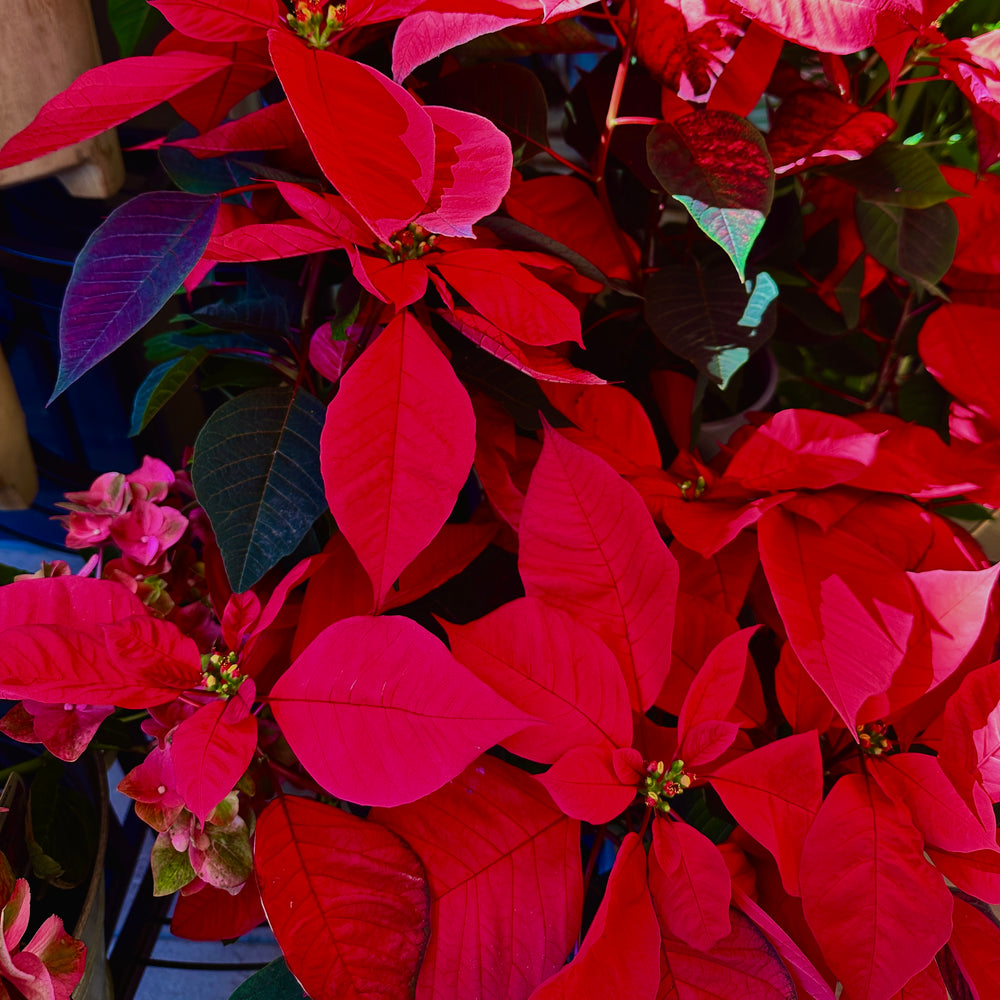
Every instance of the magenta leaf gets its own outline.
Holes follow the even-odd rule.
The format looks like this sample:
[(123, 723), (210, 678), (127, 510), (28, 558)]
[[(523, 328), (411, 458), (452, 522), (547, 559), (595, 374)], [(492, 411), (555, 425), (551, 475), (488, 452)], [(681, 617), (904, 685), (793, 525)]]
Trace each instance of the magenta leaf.
[(391, 806), (416, 800), (451, 780), (482, 752), (534, 721), (486, 686), (456, 660), (439, 640), (406, 617), (351, 617), (330, 625), (308, 646), (273, 687), (270, 700), (279, 726), (305, 768), (330, 792), (357, 804)]
[(237, 721), (225, 718), (229, 702), (219, 699), (201, 707), (191, 716), (180, 723), (172, 737), (171, 752), (176, 768), (177, 788), (189, 810), (203, 822), (239, 781), (250, 762), (257, 744), (257, 720), (250, 714)]
[(111, 213), (88, 240), (75, 263), (60, 313), (60, 368), (53, 399), (145, 325), (173, 295), (202, 255), (212, 230), (219, 203), (216, 197), (176, 192), (152, 192), (140, 194)]
[(643, 712), (656, 700), (669, 669), (669, 653), (674, 621), (678, 574), (676, 561), (660, 537), (640, 496), (603, 461), (550, 428), (546, 428), (543, 448), (526, 495), (520, 527), (519, 569), (527, 594), (564, 609), (595, 630), (608, 643), (622, 667), (633, 706)]
[(567, 614), (530, 597), (503, 605), (485, 617), (464, 626), (444, 623), (453, 655), (483, 681), (517, 707), (543, 721), (505, 739), (504, 746), (512, 752), (542, 763), (552, 763), (563, 753), (582, 744), (620, 746), (632, 744), (632, 718), (626, 686), (614, 655), (595, 634)]
[(923, 840), (913, 825), (907, 807), (892, 800), (864, 775), (850, 773), (840, 778), (822, 806), (804, 844), (800, 875), (803, 911), (827, 961), (850, 996), (887, 1000), (917, 973), (926, 967), (951, 934), (952, 898), (941, 875), (923, 857)]
[(475, 421), (469, 398), (450, 365), (416, 318), (404, 312), (396, 317), (343, 377), (338, 394), (328, 408), (320, 445), (322, 472), (330, 509), (372, 581), (376, 604), (380, 604), (404, 568), (431, 542), (451, 512), (472, 465), (475, 452)]
[(431, 935), (417, 985), (416, 1000), (527, 1000), (534, 989), (563, 966), (580, 931), (582, 889), (579, 826), (555, 808), (542, 788), (529, 775), (487, 755), (469, 767), (463, 774), (428, 797), (397, 809), (374, 809), (369, 817), (398, 833), (417, 852), (427, 873), (431, 892)]
[(531, 1000), (604, 1000), (621, 997), (648, 1000), (655, 998), (660, 978), (659, 953), (660, 934), (646, 879), (646, 853), (641, 841), (635, 833), (629, 833), (622, 842), (615, 860), (602, 901), (580, 949), (572, 961), (553, 977), (532, 993)]
[(728, 254), (742, 282), (750, 249), (761, 230), (771, 205), (774, 187), (774, 175), (764, 138), (749, 122), (730, 112), (705, 110), (654, 126), (647, 139), (647, 157), (650, 168), (664, 189), (685, 207), (700, 228)]
[(282, 796), (271, 803), (258, 819), (255, 837), (255, 863), (264, 910), (290, 969), (313, 1000), (359, 1000), (410, 996), (428, 934), (428, 890), (422, 864), (407, 844), (384, 826), (361, 819), (329, 805), (297, 797)]

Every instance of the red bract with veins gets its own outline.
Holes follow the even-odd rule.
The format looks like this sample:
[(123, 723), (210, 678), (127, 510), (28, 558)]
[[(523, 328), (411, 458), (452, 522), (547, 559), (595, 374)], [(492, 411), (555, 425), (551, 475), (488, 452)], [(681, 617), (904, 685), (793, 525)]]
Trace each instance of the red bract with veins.
[[(1000, 503), (1000, 326), (998, 37), (943, 0), (611, 0), (599, 6), (575, 0), (151, 0), (172, 28), (153, 51), (86, 72), (0, 151), (0, 167), (20, 163), (98, 133), (167, 101), (191, 128), (148, 143), (182, 191), (142, 193), (111, 212), (77, 261), (62, 317), (60, 390), (143, 328), (153, 368), (136, 395), (134, 431), (171, 416), (165, 402), (181, 383), (214, 391), (185, 469), (148, 458), (132, 473), (107, 472), (65, 498), (68, 547), (95, 550), (81, 578), (58, 565), (0, 588), (0, 696), (17, 700), (0, 729), (68, 760), (125, 728), (149, 750), (119, 785), (157, 835), (152, 857), (156, 893), (180, 893), (174, 927), (193, 937), (238, 936), (267, 915), (291, 975), (314, 1000), (546, 1000), (635, 997), (645, 1000), (937, 1000), (995, 996), (997, 929), (981, 906), (999, 905), (1000, 613), (988, 520)], [(0, 974), (30, 1000), (65, 1000), (44, 938), (17, 952), (24, 892), (8, 880)], [(189, 297), (163, 333), (155, 325), (182, 283)], [(103, 319), (90, 311), (122, 286), (125, 302)]]

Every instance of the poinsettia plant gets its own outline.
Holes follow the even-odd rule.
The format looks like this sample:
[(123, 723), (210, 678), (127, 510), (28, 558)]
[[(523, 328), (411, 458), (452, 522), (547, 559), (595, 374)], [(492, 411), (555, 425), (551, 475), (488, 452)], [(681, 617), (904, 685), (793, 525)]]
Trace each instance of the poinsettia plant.
[[(187, 379), (226, 389), (180, 470), (151, 457), (133, 472), (110, 471), (66, 498), (67, 544), (97, 553), (80, 576), (60, 566), (0, 589), (1, 696), (17, 700), (2, 729), (71, 760), (115, 717), (142, 715), (148, 753), (120, 784), (157, 836), (151, 859), (157, 893), (179, 892), (173, 929), (186, 937), (233, 939), (267, 917), (292, 976), (314, 1000), (377, 996), (448, 1000), (585, 997), (905, 1000), (995, 996), (1000, 903), (998, 569), (963, 527), (1000, 506), (1000, 263), (993, 238), (1000, 198), (1000, 32), (979, 0), (804, 0), (416, 0), (336, 5), (318, 0), (149, 0), (168, 25), (155, 50), (88, 71), (0, 151), (3, 167), (89, 137), (168, 100), (185, 124), (152, 143), (179, 190), (144, 193), (113, 211), (81, 252), (65, 297), (56, 396), (185, 293), (169, 330), (146, 339), (152, 370), (137, 390), (132, 432), (140, 432)], [(757, 379), (781, 366), (777, 397), (758, 399)], [(710, 433), (713, 419), (737, 412), (743, 426)]]

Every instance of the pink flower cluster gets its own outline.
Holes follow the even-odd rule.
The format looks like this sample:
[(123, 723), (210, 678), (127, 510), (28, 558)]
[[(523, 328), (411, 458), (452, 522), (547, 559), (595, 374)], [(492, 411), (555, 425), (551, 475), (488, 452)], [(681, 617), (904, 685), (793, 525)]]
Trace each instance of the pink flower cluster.
[(139, 469), (127, 475), (111, 471), (99, 476), (86, 491), (67, 493), (65, 507), (72, 512), (62, 519), (67, 528), (66, 545), (71, 548), (87, 548), (101, 545), (110, 539), (121, 551), (124, 558), (141, 567), (152, 567), (162, 562), (168, 549), (179, 541), (188, 525), (188, 519), (175, 508), (163, 503), (175, 481), (175, 473), (162, 461), (146, 456)]

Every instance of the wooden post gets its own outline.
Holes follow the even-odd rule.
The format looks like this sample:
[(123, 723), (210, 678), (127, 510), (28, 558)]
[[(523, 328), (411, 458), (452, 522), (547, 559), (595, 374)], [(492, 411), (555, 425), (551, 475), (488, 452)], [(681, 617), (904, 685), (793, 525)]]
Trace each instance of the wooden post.
[[(100, 64), (102, 60), (89, 0), (3, 0), (0, 34), (0, 145), (27, 125), (46, 101), (64, 89), (83, 72)], [(32, 161), (0, 171), (0, 188), (55, 174), (71, 194), (78, 197), (107, 198), (119, 190), (124, 180), (124, 168), (116, 135), (111, 131)]]
[(15, 510), (28, 508), (37, 494), (38, 484), (36, 469), (28, 440), (25, 419), (7, 363), (2, 353), (0, 353), (0, 510)]

